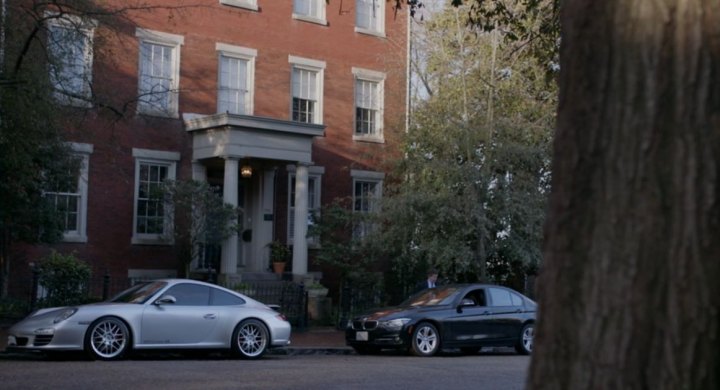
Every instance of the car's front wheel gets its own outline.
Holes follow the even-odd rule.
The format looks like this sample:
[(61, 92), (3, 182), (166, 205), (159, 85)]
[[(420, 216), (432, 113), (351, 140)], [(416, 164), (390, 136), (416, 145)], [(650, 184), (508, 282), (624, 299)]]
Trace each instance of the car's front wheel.
[(256, 359), (262, 356), (266, 350), (269, 343), (269, 332), (266, 327), (261, 321), (253, 319), (249, 319), (243, 321), (238, 324), (233, 333), (232, 340), (232, 351), (234, 355), (247, 359)]
[(522, 329), (520, 339), (515, 347), (516, 351), (520, 354), (527, 355), (531, 353), (533, 348), (534, 340), (534, 324), (526, 324)]
[(432, 323), (424, 322), (417, 325), (413, 333), (413, 336), (411, 342), (411, 349), (414, 354), (418, 356), (425, 357), (432, 356), (440, 350), (441, 340), (438, 330)]
[(124, 321), (116, 317), (102, 317), (93, 322), (90, 326), (85, 336), (84, 347), (85, 350), (92, 359), (111, 360), (121, 359), (127, 352), (130, 348), (131, 340), (131, 335), (129, 329)]

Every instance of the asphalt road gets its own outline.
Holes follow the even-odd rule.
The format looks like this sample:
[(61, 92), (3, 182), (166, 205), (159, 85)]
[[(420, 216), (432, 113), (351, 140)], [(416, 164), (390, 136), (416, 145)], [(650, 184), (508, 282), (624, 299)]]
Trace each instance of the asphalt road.
[(104, 390), (181, 389), (364, 389), (489, 389), (508, 390), (523, 389), (529, 365), (530, 357), (511, 354), (483, 354), (475, 356), (448, 355), (425, 358), (391, 354), (378, 356), (338, 355), (319, 355), (297, 356), (269, 355), (258, 361), (235, 360), (220, 356), (205, 356), (201, 359), (192, 356), (162, 355), (143, 356), (116, 362), (87, 361), (79, 357), (59, 360), (43, 358), (11, 357), (0, 360), (0, 388), (5, 389), (100, 389)]

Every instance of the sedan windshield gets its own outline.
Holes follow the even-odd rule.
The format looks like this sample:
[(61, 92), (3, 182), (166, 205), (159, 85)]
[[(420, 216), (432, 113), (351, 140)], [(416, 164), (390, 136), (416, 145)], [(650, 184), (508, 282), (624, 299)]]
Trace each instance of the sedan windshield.
[(166, 286), (167, 282), (156, 281), (154, 282), (150, 282), (140, 283), (122, 292), (110, 300), (110, 302), (143, 304), (158, 291)]
[(442, 305), (451, 303), (458, 288), (454, 287), (439, 287), (437, 288), (432, 288), (424, 290), (412, 296), (403, 302), (402, 306), (429, 306)]

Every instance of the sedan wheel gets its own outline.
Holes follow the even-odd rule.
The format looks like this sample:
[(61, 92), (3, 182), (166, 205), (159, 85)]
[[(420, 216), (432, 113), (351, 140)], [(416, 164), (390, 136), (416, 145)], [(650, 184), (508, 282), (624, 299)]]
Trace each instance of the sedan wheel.
[(519, 341), (515, 348), (519, 354), (527, 355), (531, 353), (533, 348), (534, 336), (534, 324), (526, 324), (523, 328), (521, 332), (521, 336)]
[(113, 360), (122, 358), (130, 347), (130, 333), (125, 323), (117, 317), (102, 317), (91, 324), (85, 336), (85, 350), (91, 358), (106, 360)]
[(246, 359), (255, 359), (261, 357), (267, 349), (269, 337), (269, 332), (263, 323), (257, 320), (250, 319), (242, 322), (238, 325), (233, 333), (232, 350), (233, 354)]
[(441, 341), (436, 326), (425, 322), (418, 325), (413, 333), (413, 337), (411, 343), (411, 347), (412, 351), (415, 355), (425, 357), (434, 355), (440, 348)]

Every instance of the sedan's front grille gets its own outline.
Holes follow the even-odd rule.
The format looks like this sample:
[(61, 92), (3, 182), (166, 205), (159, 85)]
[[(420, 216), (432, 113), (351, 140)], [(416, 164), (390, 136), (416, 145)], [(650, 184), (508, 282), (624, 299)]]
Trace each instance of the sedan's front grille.
[(34, 341), (33, 345), (37, 347), (39, 346), (43, 346), (47, 345), (52, 341), (53, 337), (53, 335), (36, 335), (34, 339)]
[(377, 327), (378, 323), (378, 321), (372, 320), (356, 320), (354, 321), (353, 322), (353, 329), (356, 330), (373, 330)]

